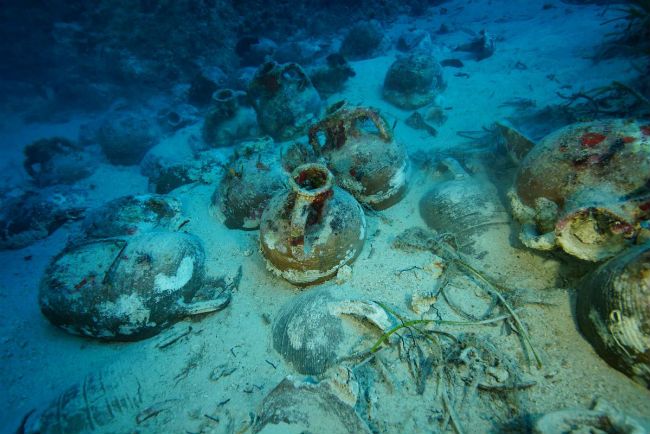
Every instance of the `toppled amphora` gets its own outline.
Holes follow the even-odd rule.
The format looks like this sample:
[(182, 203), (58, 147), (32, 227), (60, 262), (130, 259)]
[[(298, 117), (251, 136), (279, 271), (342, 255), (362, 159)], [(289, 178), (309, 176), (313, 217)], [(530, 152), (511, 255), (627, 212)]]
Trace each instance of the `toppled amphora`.
[(623, 372), (637, 382), (650, 388), (650, 244), (647, 243), (627, 250), (603, 264), (580, 283), (576, 305), (578, 324), (580, 329), (601, 356), (611, 365)]
[(500, 200), (497, 188), (480, 172), (471, 177), (456, 160), (447, 157), (442, 162), (454, 178), (436, 182), (420, 201), (420, 215), (429, 227), (453, 239), (455, 246), (475, 268), (494, 280), (508, 287), (516, 287), (521, 284), (531, 288), (545, 288), (554, 281), (559, 264), (542, 257), (536, 252), (519, 248), (511, 243), (512, 235), (511, 219), (507, 210)]
[(94, 240), (69, 247), (55, 257), (49, 265), (40, 286), (39, 303), (43, 314), (55, 325), (71, 333), (106, 340), (134, 341), (153, 336), (168, 326), (184, 317), (216, 311), (224, 308), (230, 300), (230, 292), (223, 288), (212, 287), (205, 273), (205, 255), (201, 241), (193, 235), (177, 232), (149, 232), (127, 238), (111, 238)]
[(522, 225), (520, 240), (529, 247), (544, 250), (560, 247), (566, 252), (584, 260), (601, 261), (614, 256), (635, 242), (650, 218), (650, 125), (642, 125), (637, 122), (619, 119), (572, 124), (548, 135), (525, 156), (518, 171), (514, 189), (510, 194), (513, 212)]
[(305, 285), (323, 281), (333, 276), (339, 268), (354, 260), (361, 251), (365, 238), (365, 218), (361, 207), (352, 196), (345, 191), (334, 186), (334, 176), (325, 166), (318, 164), (306, 164), (300, 166), (293, 171), (289, 180), (290, 191), (278, 193), (270, 202), (262, 215), (260, 229), (260, 239), (261, 251), (267, 261), (267, 268), (276, 274), (297, 285)]

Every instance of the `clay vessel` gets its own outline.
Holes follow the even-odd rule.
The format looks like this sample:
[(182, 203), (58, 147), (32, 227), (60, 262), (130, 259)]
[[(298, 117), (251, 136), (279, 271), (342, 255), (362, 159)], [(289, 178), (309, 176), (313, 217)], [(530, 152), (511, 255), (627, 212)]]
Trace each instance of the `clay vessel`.
[(69, 140), (61, 137), (54, 137), (38, 140), (26, 146), (24, 150), (25, 159), (23, 165), (26, 171), (39, 187), (57, 184), (71, 184), (92, 174), (98, 164), (98, 158), (92, 152), (93, 148), (87, 148), (73, 143)]
[(576, 306), (578, 323), (580, 329), (601, 356), (611, 365), (623, 372), (637, 382), (650, 388), (650, 243), (629, 249), (606, 262), (584, 279), (579, 286)]
[(304, 285), (320, 282), (334, 275), (340, 267), (354, 260), (361, 251), (365, 238), (365, 218), (362, 209), (352, 196), (333, 185), (333, 176), (325, 166), (317, 164), (306, 164), (295, 169), (289, 179), (290, 189), (275, 196), (269, 203), (262, 216), (260, 228), (260, 239), (261, 251), (267, 261), (267, 268), (276, 274), (295, 284)]
[(385, 119), (375, 109), (362, 107), (348, 107), (345, 102), (340, 102), (328, 108), (328, 116), (323, 120), (309, 129), (309, 141), (315, 153), (325, 158), (328, 167), (334, 174), (338, 185), (350, 192), (358, 201), (375, 209), (385, 209), (400, 201), (406, 194), (410, 169), (410, 163), (404, 147), (395, 140), (391, 130)]
[(83, 218), (87, 203), (86, 192), (69, 186), (52, 186), (35, 190), (27, 190), (9, 194), (0, 194), (0, 201), (3, 205), (0, 209), (0, 250), (13, 249), (19, 249), (30, 245), (38, 240), (46, 238), (67, 222)]
[(361, 21), (356, 23), (351, 27), (341, 43), (340, 53), (347, 58), (357, 60), (368, 59), (374, 57), (387, 50), (390, 46), (390, 40), (387, 36), (385, 31), (378, 20), (374, 19), (367, 21)]
[(383, 98), (398, 107), (408, 110), (413, 110), (424, 106), (433, 103), (437, 95), (446, 87), (442, 73), (442, 68), (435, 58), (426, 52), (417, 52), (405, 56), (401, 56), (391, 65), (386, 74), (384, 82), (383, 93)]
[(178, 229), (186, 219), (181, 212), (181, 204), (177, 199), (157, 194), (145, 194), (141, 195), (128, 195), (111, 200), (88, 212), (82, 224), (83, 238), (94, 239), (116, 237), (131, 235), (157, 230), (174, 231)]
[(138, 340), (152, 336), (171, 324), (187, 316), (220, 310), (229, 303), (229, 292), (211, 287), (205, 276), (205, 255), (200, 240), (192, 235), (176, 232), (152, 232), (128, 238), (116, 238), (96, 240), (69, 247), (54, 258), (47, 268), (39, 289), (39, 304), (44, 315), (55, 325), (71, 333), (106, 340)]
[(310, 125), (317, 120), (321, 112), (321, 100), (311, 81), (301, 66), (295, 63), (280, 64), (271, 61), (265, 63), (258, 68), (249, 86), (249, 97), (257, 114), (258, 123), (262, 132), (269, 135), (279, 142), (295, 138), (305, 133)]
[[(375, 302), (350, 298), (351, 289), (338, 287), (334, 289), (322, 289), (306, 292), (292, 299), (282, 308), (273, 324), (273, 347), (299, 373), (307, 375), (319, 375), (336, 365), (340, 358), (362, 351), (370, 347), (382, 333), (396, 325), (397, 321)], [(363, 325), (373, 325), (377, 329), (369, 330), (359, 325), (359, 321), (350, 321), (354, 318), (361, 320)]]
[(248, 142), (236, 151), (212, 197), (211, 212), (230, 229), (258, 229), (263, 211), (270, 200), (275, 194), (286, 190), (286, 174), (283, 170), (279, 154), (272, 149), (273, 141), (269, 136), (256, 141)]
[[(354, 408), (354, 402), (344, 401), (334, 387), (327, 381), (316, 382), (308, 380), (303, 381), (289, 376), (280, 382), (264, 399), (257, 414), (252, 432), (256, 434), (291, 433), (365, 434), (371, 433), (366, 423), (359, 417)], [(358, 383), (353, 379), (347, 380), (359, 389)]]
[(154, 146), (159, 139), (159, 128), (147, 113), (128, 112), (116, 112), (109, 114), (105, 120), (100, 124), (95, 134), (94, 140), (98, 143), (110, 163), (117, 165), (137, 165), (149, 149)]
[(71, 386), (46, 405), (34, 411), (27, 416), (24, 422), (21, 433), (32, 434), (74, 434), (108, 432), (127, 432), (132, 429), (135, 420), (141, 409), (147, 405), (151, 396), (150, 389), (142, 388), (143, 378), (139, 378), (129, 370), (119, 370), (111, 367), (103, 371), (93, 372), (84, 377), (83, 380)]
[(222, 89), (215, 92), (212, 97), (212, 106), (205, 118), (202, 130), (203, 141), (209, 146), (214, 147), (224, 147), (231, 146), (243, 140), (251, 139), (258, 135), (258, 129), (255, 111), (249, 106), (243, 103), (245, 93), (240, 91), (236, 91), (229, 89)]
[(452, 179), (436, 182), (420, 201), (420, 214), (428, 226), (448, 238), (457, 250), (465, 255), (465, 259), (471, 262), (472, 266), (494, 280), (508, 287), (544, 288), (554, 284), (559, 267), (559, 262), (553, 262), (533, 251), (517, 246), (512, 227), (512, 220), (507, 210), (501, 201), (496, 188), (487, 178), (485, 174), (480, 172), (470, 176), (456, 160), (449, 158), (442, 161), (443, 165), (447, 167)]
[(633, 244), (643, 230), (643, 222), (650, 220), (650, 195), (648, 175), (650, 171), (650, 126), (631, 121), (618, 119), (572, 124), (548, 135), (525, 156), (518, 171), (514, 188), (510, 195), (514, 215), (524, 226), (520, 238), (529, 247), (549, 250), (558, 246), (569, 254), (588, 261), (600, 261), (610, 258)]

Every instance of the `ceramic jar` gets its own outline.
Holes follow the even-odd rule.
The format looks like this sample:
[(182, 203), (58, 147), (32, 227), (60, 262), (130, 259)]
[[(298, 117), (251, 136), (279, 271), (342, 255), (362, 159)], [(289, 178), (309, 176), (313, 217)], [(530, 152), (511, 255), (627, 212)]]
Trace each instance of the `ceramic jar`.
[(404, 147), (394, 139), (390, 126), (377, 110), (371, 108), (359, 107), (350, 108), (342, 101), (330, 107), (326, 118), (309, 129), (309, 141), (316, 154), (323, 157), (336, 178), (337, 184), (351, 193), (358, 201), (375, 209), (385, 209), (400, 201), (406, 193), (410, 167), (410, 163)]
[(650, 243), (629, 249), (606, 262), (584, 279), (579, 286), (576, 307), (579, 328), (601, 356), (611, 365), (623, 372), (637, 382), (650, 388)]
[(210, 147), (224, 147), (231, 146), (243, 140), (251, 139), (258, 135), (258, 128), (255, 111), (248, 105), (244, 103), (245, 97), (245, 93), (240, 91), (236, 91), (229, 89), (222, 89), (215, 92), (212, 97), (212, 106), (205, 118), (202, 130), (203, 141)]
[(132, 341), (150, 337), (183, 317), (215, 311), (225, 307), (229, 300), (229, 292), (210, 287), (205, 275), (205, 254), (200, 240), (193, 235), (177, 232), (151, 232), (127, 238), (114, 238), (94, 240), (69, 247), (54, 258), (47, 268), (39, 289), (39, 304), (44, 315), (55, 325), (71, 333), (106, 340)]
[(311, 81), (301, 66), (295, 63), (279, 64), (270, 60), (259, 67), (250, 83), (248, 93), (257, 114), (258, 123), (263, 133), (269, 135), (279, 142), (295, 138), (305, 133), (310, 125), (317, 120), (321, 112), (321, 99)]
[(285, 180), (287, 175), (282, 168), (279, 153), (274, 152), (272, 138), (266, 137), (245, 144), (236, 151), (212, 197), (211, 212), (229, 228), (250, 230), (259, 228), (262, 213), (270, 199), (277, 193), (286, 190)]
[(442, 67), (433, 56), (425, 52), (417, 52), (404, 56), (400, 56), (389, 68), (385, 77), (383, 91), (383, 96), (387, 101), (400, 108), (407, 110), (414, 110), (429, 104), (433, 103), (438, 94), (445, 89), (446, 85), (443, 78)]
[[(354, 288), (337, 286), (336, 288), (325, 288), (306, 291), (291, 299), (280, 311), (274, 321), (272, 332), (274, 348), (295, 371), (305, 375), (322, 375), (329, 369), (336, 366), (341, 357), (362, 351), (374, 344), (378, 333), (383, 333), (396, 325), (398, 320), (390, 315), (377, 303), (353, 297)], [(361, 329), (358, 322), (353, 320), (358, 320), (365, 325)]]
[(134, 235), (154, 231), (177, 231), (187, 218), (181, 213), (181, 203), (176, 199), (163, 195), (153, 194), (122, 196), (107, 202), (98, 207), (88, 211), (82, 224), (83, 237), (87, 239), (96, 239)]
[(290, 190), (276, 195), (269, 203), (262, 216), (260, 228), (260, 241), (261, 251), (267, 261), (267, 268), (276, 274), (297, 285), (305, 285), (319, 282), (334, 276), (340, 267), (353, 261), (359, 254), (364, 243), (366, 227), (365, 219), (362, 208), (351, 195), (335, 186), (333, 175), (325, 166), (318, 164), (306, 164), (295, 169), (289, 179)]
[(42, 187), (57, 184), (71, 184), (91, 175), (98, 165), (98, 155), (94, 155), (92, 148), (81, 146), (61, 137), (53, 137), (38, 140), (26, 146), (24, 150), (25, 159), (23, 165), (26, 171), (38, 186)]
[(547, 287), (555, 281), (560, 262), (544, 258), (537, 252), (513, 245), (511, 241), (515, 234), (512, 227), (512, 220), (505, 206), (501, 201), (496, 187), (489, 180), (484, 172), (479, 171), (471, 176), (455, 159), (447, 158), (441, 162), (452, 175), (452, 179), (447, 178), (436, 182), (422, 198), (419, 204), (421, 217), (429, 227), (448, 238), (456, 249), (463, 254), (473, 267), (492, 279), (507, 287), (524, 287), (540, 289)]
[(518, 170), (514, 187), (510, 195), (514, 215), (522, 224), (521, 241), (529, 247), (546, 250), (559, 247), (569, 254), (588, 261), (602, 261), (617, 254), (635, 242), (650, 219), (650, 195), (648, 191), (648, 174), (650, 170), (650, 125), (627, 120), (617, 119), (572, 124), (550, 134), (543, 139), (524, 157)]

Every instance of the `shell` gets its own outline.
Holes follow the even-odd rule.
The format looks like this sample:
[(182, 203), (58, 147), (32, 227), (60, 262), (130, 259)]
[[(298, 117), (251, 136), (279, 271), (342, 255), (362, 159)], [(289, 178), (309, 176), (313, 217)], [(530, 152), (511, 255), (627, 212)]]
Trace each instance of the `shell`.
[[(43, 314), (54, 324), (71, 333), (107, 340), (138, 340), (154, 335), (173, 322), (191, 314), (207, 312), (222, 309), (229, 302), (229, 294), (205, 295), (203, 287), (205, 278), (204, 265), (205, 257), (200, 240), (193, 235), (168, 232), (153, 232), (124, 239), (116, 238), (91, 241), (67, 248), (53, 259), (46, 271), (40, 287), (39, 302)], [(205, 301), (198, 300), (198, 295), (211, 298)]]
[(211, 211), (229, 228), (250, 230), (259, 228), (261, 215), (271, 198), (276, 194), (286, 189), (285, 181), (286, 175), (282, 169), (279, 153), (272, 151), (273, 140), (267, 137), (262, 139), (245, 144), (236, 153), (213, 195)]
[(305, 285), (321, 282), (335, 275), (339, 268), (353, 261), (360, 253), (365, 240), (366, 224), (363, 211), (355, 199), (346, 192), (336, 187), (331, 187), (331, 181), (324, 181), (329, 184), (318, 187), (302, 185), (313, 181), (307, 173), (315, 173), (316, 182), (323, 182), (319, 175), (332, 177), (325, 167), (320, 165), (304, 165), (297, 168), (290, 179), (292, 186), (291, 191), (279, 193), (269, 203), (262, 216), (260, 227), (260, 241), (261, 251), (267, 261), (267, 268), (276, 274), (297, 285)]
[(94, 239), (125, 236), (149, 232), (153, 230), (177, 230), (184, 220), (184, 216), (181, 213), (181, 205), (179, 201), (173, 198), (156, 194), (145, 194), (124, 196), (110, 201), (95, 209), (89, 211), (82, 225), (85, 239)]
[(608, 363), (632, 378), (633, 380), (650, 388), (650, 243), (631, 248), (608, 261), (586, 277), (579, 286), (576, 308), (579, 328), (597, 351)]
[(273, 346), (298, 373), (309, 375), (319, 375), (334, 365), (339, 358), (360, 350), (369, 348), (379, 335), (372, 335), (372, 339), (366, 342), (364, 347), (358, 348), (364, 328), (350, 319), (358, 318), (376, 326), (378, 330), (385, 331), (395, 324), (395, 320), (374, 302), (344, 298), (327, 288), (302, 294), (289, 302), (282, 308), (273, 325)]
[(282, 432), (301, 433), (314, 432), (325, 432), (333, 434), (370, 434), (370, 430), (351, 406), (339, 399), (327, 384), (302, 381), (288, 377), (281, 382), (264, 398), (252, 432), (268, 434)]

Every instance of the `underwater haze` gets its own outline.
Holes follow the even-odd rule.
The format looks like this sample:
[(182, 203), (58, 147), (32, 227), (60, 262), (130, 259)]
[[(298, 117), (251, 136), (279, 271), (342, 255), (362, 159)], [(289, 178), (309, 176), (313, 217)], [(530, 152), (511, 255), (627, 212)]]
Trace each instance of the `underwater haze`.
[(50, 0), (5, 0), (0, 11), (0, 433), (367, 434), (440, 433), (645, 433), (650, 431), (650, 3), (646, 0), (445, 0), (361, 1), (101, 0), (93, 2)]

